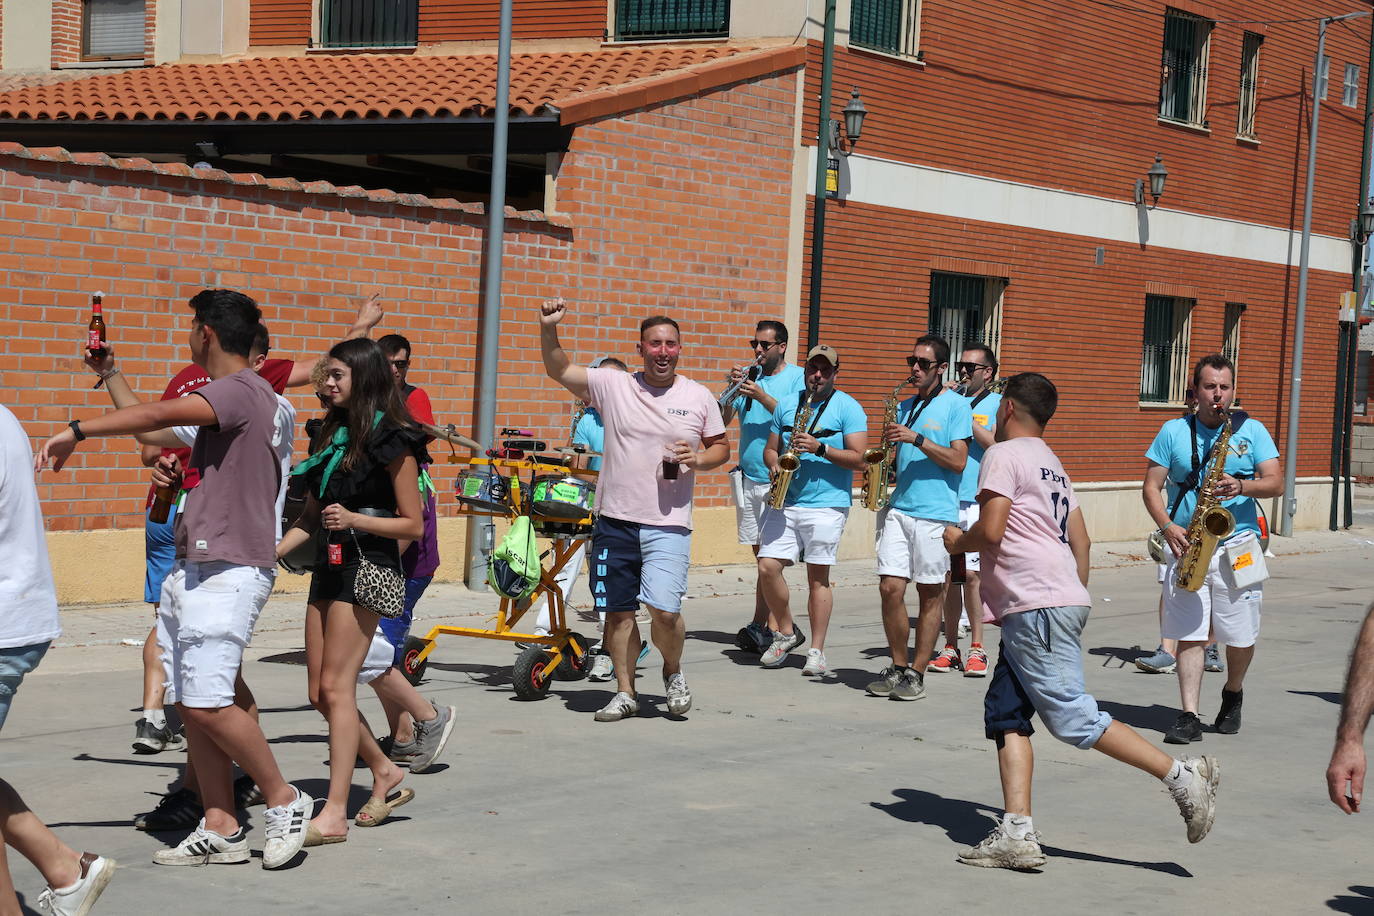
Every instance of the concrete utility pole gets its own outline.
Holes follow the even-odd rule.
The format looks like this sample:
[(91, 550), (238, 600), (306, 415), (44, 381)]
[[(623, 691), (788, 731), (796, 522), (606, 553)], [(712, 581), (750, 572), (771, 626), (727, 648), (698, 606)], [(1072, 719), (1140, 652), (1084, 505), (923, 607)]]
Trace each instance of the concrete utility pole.
[[(512, 0), (501, 0), (493, 134), (492, 169), (489, 201), (487, 209), (488, 223), (485, 245), (485, 286), (480, 317), (481, 339), (479, 354), (475, 439), (488, 449), (495, 445), (495, 421), (499, 360), (508, 138), (512, 23)], [(494, 543), (494, 523), (490, 517), (470, 516), (467, 525), (467, 556), (466, 585), (473, 590), (486, 590), (486, 564)]]

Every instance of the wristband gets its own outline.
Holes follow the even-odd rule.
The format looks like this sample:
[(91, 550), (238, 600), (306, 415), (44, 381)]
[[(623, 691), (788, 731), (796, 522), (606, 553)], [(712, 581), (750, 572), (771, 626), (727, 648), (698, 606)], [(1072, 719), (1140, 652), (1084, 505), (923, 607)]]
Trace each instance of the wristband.
[(818, 446), (814, 454), (819, 458), (825, 458), (827, 447), (824, 443), (818, 443)]
[(98, 374), (101, 380), (107, 380), (120, 373), (121, 370), (117, 367), (115, 367), (106, 372), (99, 372)]
[(69, 426), (73, 432), (77, 442), (83, 441), (88, 437), (80, 431), (79, 421), (74, 419), (74, 420), (69, 421)]

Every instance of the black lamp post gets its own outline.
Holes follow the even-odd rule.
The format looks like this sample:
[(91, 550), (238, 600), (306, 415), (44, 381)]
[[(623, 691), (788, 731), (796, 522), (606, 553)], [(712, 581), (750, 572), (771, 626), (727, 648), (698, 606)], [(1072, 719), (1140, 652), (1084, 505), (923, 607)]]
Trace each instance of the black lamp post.
[(1159, 200), (1163, 193), (1168, 176), (1168, 170), (1163, 164), (1161, 155), (1157, 154), (1153, 164), (1146, 174), (1146, 179), (1136, 179), (1134, 193), (1135, 203), (1139, 206), (1145, 206), (1145, 198), (1146, 182), (1148, 179), (1148, 187), (1152, 202), (1146, 209), (1152, 210), (1156, 208)]
[(843, 122), (830, 118), (830, 96), (834, 21), (833, 0), (827, 4), (826, 41), (823, 59), (821, 103), (819, 107), (816, 182), (813, 209), (810, 284), (807, 335), (807, 350), (818, 344), (821, 315), (822, 274), (824, 247), (825, 202), (828, 197), (838, 197), (839, 160), (833, 154), (849, 157), (860, 138), (867, 111), (857, 87), (852, 90), (850, 99), (842, 111)]

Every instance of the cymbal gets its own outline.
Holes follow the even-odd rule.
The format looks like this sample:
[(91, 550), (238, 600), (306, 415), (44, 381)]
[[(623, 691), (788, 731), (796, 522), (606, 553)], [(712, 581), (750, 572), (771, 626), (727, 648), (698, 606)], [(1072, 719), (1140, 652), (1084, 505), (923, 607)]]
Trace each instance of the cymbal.
[(560, 446), (553, 450), (561, 454), (578, 456), (592, 458), (598, 458), (603, 457), (602, 453), (587, 448), (583, 446)]
[(457, 432), (455, 427), (451, 424), (443, 428), (428, 424), (420, 423), (420, 428), (429, 435), (442, 440), (481, 452), (484, 451), (483, 447), (475, 441)]

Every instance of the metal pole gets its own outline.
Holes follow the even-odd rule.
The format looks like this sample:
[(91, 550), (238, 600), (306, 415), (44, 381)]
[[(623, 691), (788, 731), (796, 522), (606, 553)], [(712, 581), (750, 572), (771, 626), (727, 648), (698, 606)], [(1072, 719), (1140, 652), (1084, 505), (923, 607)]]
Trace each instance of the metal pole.
[(812, 230), (807, 345), (808, 351), (818, 344), (821, 312), (822, 279), (827, 172), (829, 156), (831, 98), (836, 21), (836, 0), (826, 0), (823, 39), (823, 57), (819, 103)]
[[(1343, 527), (1348, 528), (1353, 525), (1353, 508), (1351, 451), (1353, 432), (1353, 404), (1358, 366), (1359, 317), (1364, 295), (1365, 263), (1368, 251), (1367, 246), (1361, 246), (1357, 268), (1356, 298), (1354, 319), (1347, 342), (1347, 387), (1343, 398), (1344, 428), (1342, 462), (1343, 484)], [(1370, 154), (1374, 147), (1374, 18), (1371, 18), (1370, 44), (1366, 83), (1363, 142), (1361, 195), (1356, 219), (1367, 201), (1374, 194), (1374, 178), (1371, 174)]]
[(1305, 329), (1305, 311), (1307, 294), (1312, 212), (1320, 105), (1317, 86), (1324, 49), (1326, 29), (1331, 19), (1324, 18), (1319, 21), (1319, 34), (1312, 76), (1311, 110), (1307, 163), (1306, 189), (1300, 251), (1292, 372), (1285, 443), (1284, 501), (1280, 515), (1280, 525), (1278, 533), (1282, 536), (1291, 536), (1297, 507), (1296, 479), (1302, 364)]
[[(499, 359), (503, 262), (509, 111), (512, 17), (513, 0), (501, 0), (493, 132), (492, 167), (489, 202), (487, 208), (488, 223), (485, 244), (485, 284), (480, 318), (481, 340), (478, 358), (478, 405), (474, 438), (486, 448), (495, 444), (495, 422)], [(474, 590), (486, 590), (486, 563), (494, 542), (494, 524), (490, 517), (470, 516), (467, 525), (467, 586)]]

